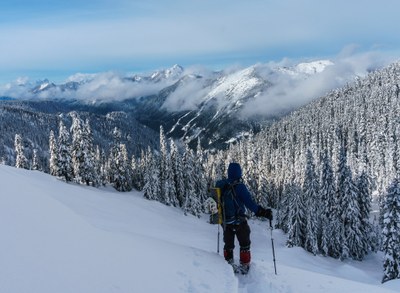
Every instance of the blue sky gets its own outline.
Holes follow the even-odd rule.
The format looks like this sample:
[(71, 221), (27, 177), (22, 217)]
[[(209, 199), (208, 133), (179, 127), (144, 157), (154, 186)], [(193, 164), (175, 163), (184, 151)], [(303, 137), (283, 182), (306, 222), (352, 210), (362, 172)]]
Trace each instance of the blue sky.
[(382, 60), (397, 60), (400, 53), (399, 22), (400, 1), (391, 0), (228, 0), (65, 0), (5, 0), (0, 2), (0, 83), (10, 81), (22, 76), (38, 79), (47, 77), (56, 81), (60, 81), (77, 72), (90, 73), (105, 71), (139, 72), (168, 67), (176, 63), (184, 66), (201, 65), (217, 69), (233, 65), (247, 65), (281, 60), (286, 58), (296, 60), (326, 58), (331, 59), (374, 52), (373, 57)]

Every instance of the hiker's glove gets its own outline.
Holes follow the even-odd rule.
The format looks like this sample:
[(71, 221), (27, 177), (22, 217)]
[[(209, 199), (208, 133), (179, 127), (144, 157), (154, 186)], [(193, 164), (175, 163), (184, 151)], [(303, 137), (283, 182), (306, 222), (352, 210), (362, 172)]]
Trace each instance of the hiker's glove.
[(273, 218), (272, 211), (271, 209), (266, 209), (260, 206), (259, 207), (259, 208), (256, 214), (257, 217), (263, 217), (268, 219), (272, 221)]

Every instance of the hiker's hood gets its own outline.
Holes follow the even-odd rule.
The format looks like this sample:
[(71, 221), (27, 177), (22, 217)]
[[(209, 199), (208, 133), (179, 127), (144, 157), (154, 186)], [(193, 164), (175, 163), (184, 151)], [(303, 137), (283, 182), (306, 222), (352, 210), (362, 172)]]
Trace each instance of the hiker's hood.
[(233, 181), (241, 178), (242, 176), (242, 171), (240, 165), (237, 163), (230, 163), (228, 169), (228, 179)]

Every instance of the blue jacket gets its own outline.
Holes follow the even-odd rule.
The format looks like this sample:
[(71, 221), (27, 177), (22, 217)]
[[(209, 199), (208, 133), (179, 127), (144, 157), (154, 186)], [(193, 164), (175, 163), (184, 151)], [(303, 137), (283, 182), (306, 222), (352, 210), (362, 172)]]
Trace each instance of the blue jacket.
[(233, 184), (234, 188), (234, 194), (233, 198), (224, 198), (223, 202), (224, 204), (224, 212), (225, 224), (238, 224), (246, 218), (245, 212), (247, 208), (254, 213), (257, 213), (259, 206), (254, 202), (250, 193), (245, 185), (241, 180), (242, 176), (242, 171), (240, 165), (237, 163), (230, 163), (228, 170), (228, 179), (218, 180), (215, 187), (221, 188), (224, 192), (224, 187), (226, 188), (228, 184)]

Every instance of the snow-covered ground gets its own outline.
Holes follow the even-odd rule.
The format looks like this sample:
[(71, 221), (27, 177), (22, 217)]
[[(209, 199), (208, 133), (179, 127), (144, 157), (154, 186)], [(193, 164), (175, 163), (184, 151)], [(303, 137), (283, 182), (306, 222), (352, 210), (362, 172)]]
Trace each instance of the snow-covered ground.
[(190, 216), (184, 216), (181, 210), (143, 199), (140, 192), (119, 193), (109, 188), (94, 188), (65, 183), (53, 177), (39, 172), (22, 170), (0, 165), (0, 262), (0, 293), (39, 293), (164, 292), (291, 292), (295, 293), (328, 292), (375, 292), (400, 292), (400, 279), (381, 284), (382, 266), (380, 254), (370, 254), (364, 262), (338, 260), (312, 255), (299, 248), (285, 248), (285, 236), (278, 230), (273, 230), (278, 274), (274, 274), (270, 233), (267, 222), (250, 221), (252, 232), (252, 267), (248, 276), (234, 275), (231, 268), (217, 252), (217, 226), (208, 224), (206, 215), (200, 219)]

